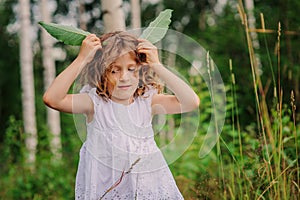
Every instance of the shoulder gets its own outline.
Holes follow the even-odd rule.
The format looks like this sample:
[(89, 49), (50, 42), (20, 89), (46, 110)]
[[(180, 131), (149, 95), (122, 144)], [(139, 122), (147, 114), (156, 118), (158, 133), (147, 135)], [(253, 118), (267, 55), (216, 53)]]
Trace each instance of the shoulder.
[(100, 96), (97, 93), (97, 88), (93, 87), (92, 87), (89, 85), (85, 85), (81, 88), (80, 93), (84, 93), (88, 95), (90, 97), (92, 101), (95, 105), (99, 105), (99, 104), (103, 103), (104, 99)]
[(152, 99), (153, 95), (158, 94), (158, 90), (152, 86), (150, 84), (146, 89), (144, 94), (141, 96), (144, 98), (148, 98)]
[(153, 96), (157, 94), (158, 93), (157, 89), (152, 86), (148, 86), (145, 90), (144, 94), (138, 97), (137, 99), (139, 99), (139, 101), (144, 102), (149, 106), (151, 106), (152, 102), (152, 100)]

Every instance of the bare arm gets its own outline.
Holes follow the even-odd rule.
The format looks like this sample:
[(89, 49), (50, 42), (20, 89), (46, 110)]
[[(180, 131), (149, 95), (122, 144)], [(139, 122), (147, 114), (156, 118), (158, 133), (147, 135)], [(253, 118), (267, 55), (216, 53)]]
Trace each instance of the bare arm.
[(80, 51), (76, 59), (62, 72), (58, 75), (50, 86), (44, 94), (43, 99), (44, 103), (48, 106), (52, 108), (63, 112), (72, 113), (81, 113), (89, 115), (93, 114), (93, 104), (90, 98), (87, 94), (68, 94), (69, 89), (75, 80), (86, 64), (92, 60), (97, 49), (101, 48), (100, 39), (93, 34), (89, 34), (83, 41), (81, 46)]
[(168, 87), (175, 95), (171, 95), (159, 94), (154, 95), (152, 99), (152, 106), (153, 114), (171, 114), (187, 112), (191, 111), (195, 109), (199, 106), (200, 102), (199, 98), (189, 85), (185, 83), (185, 82), (170, 71), (161, 64), (158, 57), (158, 53), (156, 47), (149, 42), (145, 40), (140, 40), (138, 48), (139, 53), (146, 53), (146, 62), (157, 74), (165, 83)]

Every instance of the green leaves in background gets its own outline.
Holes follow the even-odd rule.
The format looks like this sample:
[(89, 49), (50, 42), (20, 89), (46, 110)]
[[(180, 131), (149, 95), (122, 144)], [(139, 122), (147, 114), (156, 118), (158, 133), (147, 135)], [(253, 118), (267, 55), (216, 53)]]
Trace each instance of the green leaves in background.
[[(38, 23), (51, 35), (58, 40), (68, 45), (80, 46), (85, 37), (90, 33), (74, 27), (66, 25), (61, 25), (53, 23), (46, 23), (42, 21)], [(143, 32), (140, 37), (149, 41), (152, 43), (155, 43), (162, 39), (165, 35), (168, 29), (171, 22), (171, 14), (173, 10), (167, 9), (163, 11), (162, 11), (156, 19), (150, 23), (150, 24)]]
[(169, 9), (165, 9), (167, 10), (162, 11), (156, 19), (150, 23), (148, 27), (144, 30), (140, 37), (140, 38), (145, 39), (151, 42), (151, 43), (155, 43), (162, 39), (165, 35), (169, 27), (170, 22), (171, 24), (171, 19), (172, 11), (174, 10)]
[(40, 25), (51, 35), (58, 40), (68, 45), (80, 46), (85, 37), (89, 34), (91, 33), (84, 31), (81, 29), (70, 26), (51, 23), (39, 22)]

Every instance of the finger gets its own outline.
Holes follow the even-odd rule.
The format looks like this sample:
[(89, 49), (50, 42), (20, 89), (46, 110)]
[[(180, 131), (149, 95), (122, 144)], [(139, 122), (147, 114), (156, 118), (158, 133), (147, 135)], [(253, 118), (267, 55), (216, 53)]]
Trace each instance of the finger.
[(89, 45), (94, 46), (100, 45), (101, 47), (101, 42), (99, 38), (94, 35), (89, 35), (87, 39), (87, 43), (88, 41)]
[(156, 45), (155, 47), (152, 43), (148, 42), (142, 42), (138, 44), (137, 47), (138, 48), (155, 49), (156, 49)]
[(145, 45), (146, 46), (155, 47), (152, 43), (147, 40), (144, 40), (140, 41), (138, 45)]
[(149, 42), (149, 41), (145, 39), (139, 38), (138, 41), (140, 43), (145, 42)]
[(85, 40), (89, 41), (94, 37), (96, 36), (94, 34), (90, 34), (86, 36)]
[(97, 42), (93, 45), (98, 49), (102, 48), (102, 46), (100, 42)]
[(138, 50), (147, 49), (147, 50), (156, 49), (156, 47), (148, 44), (139, 44), (137, 47)]
[(91, 37), (98, 37), (94, 34), (90, 34), (86, 36), (90, 38)]
[(100, 39), (97, 37), (93, 37), (92, 39), (93, 41), (97, 41), (100, 42)]
[(100, 39), (94, 34), (89, 34), (86, 38), (87, 40), (92, 41), (100, 41)]

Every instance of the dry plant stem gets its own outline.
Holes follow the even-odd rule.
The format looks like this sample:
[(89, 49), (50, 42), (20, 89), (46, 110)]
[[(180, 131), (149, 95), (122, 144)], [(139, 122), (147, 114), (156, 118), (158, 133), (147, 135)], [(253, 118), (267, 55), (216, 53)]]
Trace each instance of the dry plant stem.
[[(293, 133), (295, 141), (296, 160), (296, 167), (297, 165), (296, 169), (298, 169), (297, 172), (297, 183), (299, 189), (300, 184), (300, 180), (299, 182), (300, 177), (299, 162), (298, 163), (299, 158), (299, 154), (298, 145), (297, 136), (296, 117), (296, 113), (295, 96), (293, 90), (291, 92), (291, 104), (292, 110), (293, 126)], [(300, 190), (299, 191), (300, 193)]]
[[(282, 177), (281, 176), (285, 174), (288, 169), (293, 165), (291, 164), (283, 170), (276, 178), (274, 178), (267, 188), (263, 191), (257, 199), (257, 200), (262, 198), (263, 197), (263, 193), (264, 194), (275, 184), (279, 182), (278, 179)], [(278, 198), (281, 196), (277, 195), (277, 199)], [(276, 184), (279, 185), (281, 184)]]
[(130, 168), (126, 171), (124, 171), (122, 172), (120, 177), (111, 187), (107, 189), (103, 195), (98, 199), (101, 200), (105, 197), (106, 193), (107, 194), (119, 185), (123, 179), (124, 176), (130, 173), (135, 165), (139, 162), (141, 158), (138, 158), (135, 162), (131, 164)]
[[(242, 0), (239, 0), (239, 4), (238, 9), (241, 16), (242, 22), (245, 27), (245, 31), (247, 40), (248, 47), (250, 59), (254, 90), (256, 101), (257, 108), (258, 112), (258, 120), (261, 127), (265, 150), (266, 150), (267, 164), (267, 173), (269, 182), (272, 182), (274, 179), (274, 174), (271, 163), (271, 158), (275, 157), (274, 158), (275, 162), (277, 156), (276, 152), (274, 153), (272, 157), (271, 155), (268, 148), (269, 141), (273, 150), (277, 149), (276, 148), (276, 147), (274, 139), (272, 133), (273, 132), (271, 127), (269, 114), (268, 113), (268, 108), (266, 102), (265, 95), (257, 68), (257, 65), (254, 50), (253, 48), (248, 25), (247, 16), (244, 10)], [(259, 89), (261, 97), (261, 102), (259, 99), (257, 87)], [(274, 187), (274, 195), (277, 194), (277, 189), (278, 188)], [(266, 135), (267, 137), (268, 135), (268, 141), (267, 139)]]
[[(249, 29), (250, 32), (263, 33), (274, 33), (278, 32), (276, 30), (266, 29)], [(296, 31), (284, 31), (283, 33), (286, 35), (300, 35), (300, 33)]]
[[(277, 78), (278, 86), (278, 91), (279, 101), (277, 105), (277, 111), (278, 127), (278, 134), (277, 142), (278, 146), (277, 151), (277, 155), (275, 154), (274, 158), (277, 165), (277, 167), (275, 167), (276, 173), (276, 175), (280, 174), (281, 168), (284, 169), (285, 167), (286, 162), (285, 161), (283, 157), (282, 159), (282, 152), (284, 152), (283, 135), (282, 131), (283, 127), (282, 120), (282, 115), (283, 95), (283, 91), (281, 87), (281, 61), (280, 59), (281, 55), (280, 51), (281, 35), (281, 25), (279, 21), (278, 25), (277, 46), (276, 50), (277, 58), (277, 65), (278, 73)], [(279, 193), (282, 192), (282, 196), (286, 199), (287, 199), (287, 195), (286, 186), (287, 188), (286, 181), (287, 183), (286, 177), (286, 173), (284, 173), (282, 177), (279, 177), (284, 181), (279, 181), (279, 184), (277, 185), (277, 189)]]
[[(284, 159), (281, 159), (282, 153), (284, 149), (283, 144), (283, 137), (282, 130), (283, 126), (282, 121), (282, 110), (283, 100), (282, 102), (283, 92), (280, 83), (281, 80), (280, 75), (280, 56), (281, 58), (280, 51), (280, 45), (281, 27), (279, 22), (277, 33), (278, 33), (276, 46), (276, 50), (275, 54), (277, 55), (277, 64), (278, 72), (277, 79), (278, 85), (277, 87), (276, 82), (269, 51), (267, 43), (266, 34), (264, 34), (265, 45), (267, 52), (270, 69), (272, 76), (274, 88), (274, 96), (276, 103), (276, 111), (277, 113), (275, 121), (277, 121), (277, 128), (273, 131), (276, 133), (275, 137), (275, 143), (278, 144), (277, 148), (274, 155), (273, 154), (273, 158), (275, 165), (276, 176), (280, 173), (281, 169), (281, 168), (285, 169), (285, 163)], [(277, 184), (277, 191), (279, 192), (283, 190), (283, 195), (286, 199), (287, 192), (286, 191), (286, 174), (284, 174), (283, 177), (283, 181), (279, 181), (279, 184)], [(262, 13), (260, 14), (261, 18), (262, 29), (265, 29), (264, 18)], [(277, 90), (278, 87), (278, 92)]]
[[(280, 47), (281, 33), (290, 34), (292, 33), (289, 31), (282, 31), (280, 22), (277, 31), (266, 29), (262, 13), (261, 18), (262, 29), (249, 30), (247, 19), (242, 0), (239, 0), (238, 10), (245, 29), (251, 66), (252, 75), (255, 97), (257, 111), (258, 123), (263, 139), (263, 144), (260, 145), (264, 148), (263, 155), (264, 165), (257, 170), (260, 178), (264, 182), (256, 189), (258, 199), (263, 199), (267, 198), (274, 199), (289, 199), (300, 194), (299, 187), (299, 176), (298, 149), (296, 125), (296, 112), (294, 106), (293, 91), (291, 95), (291, 101), (294, 127), (293, 131), (296, 147), (296, 160), (294, 161), (286, 167), (288, 163), (285, 157), (285, 139), (283, 129), (284, 128), (283, 115), (283, 91), (281, 87), (281, 56)], [(274, 98), (276, 105), (274, 119), (269, 116), (269, 110), (267, 105), (266, 96), (269, 86), (268, 81), (264, 90), (257, 68), (257, 64), (255, 54), (250, 36), (251, 31), (264, 33), (265, 43), (273, 80), (274, 88)], [(277, 56), (277, 76), (276, 78), (273, 70), (272, 63), (268, 49), (267, 41), (265, 35), (272, 32), (273, 33), (277, 33), (277, 40), (274, 54)], [(296, 169), (291, 171), (289, 169), (295, 165), (296, 161)], [(267, 178), (268, 184), (266, 188), (265, 179)], [(264, 188), (262, 192), (259, 189)], [(295, 177), (291, 176), (295, 173)]]
[[(270, 72), (271, 70), (273, 84), (274, 86), (273, 93), (276, 100), (276, 103), (278, 103), (277, 87), (276, 83), (275, 76), (273, 68), (273, 66), (270, 55), (269, 50), (267, 43), (267, 41), (266, 34), (263, 34), (263, 35), (266, 51), (268, 58), (268, 63), (270, 67)], [(260, 13), (262, 29), (265, 29), (264, 15), (261, 13)]]
[(272, 181), (270, 185), (263, 191), (257, 199), (258, 200), (263, 199), (263, 195), (272, 187), (273, 187), (273, 185), (277, 183), (276, 181)]
[[(213, 89), (211, 89), (211, 94), (212, 110), (213, 112), (211, 117), (215, 118), (214, 119), (215, 132), (215, 136), (218, 138), (217, 141), (217, 153), (220, 164), (219, 171), (220, 176), (221, 174), (221, 180), (224, 192), (226, 191), (225, 188), (225, 181), (223, 164), (219, 138), (220, 138), (218, 127), (217, 116), (217, 114), (215, 106), (215, 101), (214, 96)], [(209, 52), (208, 52), (206, 56), (207, 68), (208, 75), (209, 77), (209, 83), (212, 88), (213, 88), (214, 84), (212, 77), (212, 75), (214, 72), (214, 68), (212, 60), (210, 59)]]
[[(234, 167), (232, 167), (230, 168), (231, 172), (231, 182), (232, 186), (230, 187), (228, 186), (229, 193), (231, 197), (231, 199), (235, 199), (235, 195), (234, 194), (238, 193), (235, 190), (235, 178)], [(235, 100), (234, 91), (235, 80), (234, 75), (232, 71), (232, 61), (230, 58), (229, 63), (229, 64), (231, 75), (232, 80), (231, 89), (231, 95), (233, 99), (233, 101)], [(235, 129), (235, 106), (232, 106), (231, 113), (232, 127), (232, 131), (234, 135)], [(241, 175), (239, 165), (238, 166), (238, 179), (241, 179)], [(241, 192), (241, 188), (239, 187), (240, 191), (238, 192)], [(233, 141), (234, 139), (235, 141), (235, 137), (233, 137)], [(233, 157), (235, 156), (233, 155), (232, 155)], [(235, 143), (234, 141), (232, 142)], [(238, 184), (239, 185), (240, 187), (240, 184)], [(239, 183), (239, 181), (237, 182)], [(235, 158), (234, 159), (235, 161)]]
[[(279, 123), (277, 143), (278, 143), (277, 152), (278, 152), (276, 157), (275, 158), (277, 157), (277, 160), (275, 160), (277, 167), (275, 167), (276, 173), (276, 175), (280, 174), (281, 170), (281, 168), (285, 169), (285, 163), (284, 158), (281, 158), (282, 152), (284, 152), (283, 139), (283, 135), (282, 131), (283, 127), (282, 120), (282, 111), (283, 91), (281, 90), (279, 94), (279, 110), (277, 111), (278, 123)], [(277, 189), (280, 195), (280, 191), (283, 190), (283, 194), (282, 194), (285, 198), (283, 199), (286, 199), (286, 184), (285, 186), (286, 180), (286, 173), (284, 173), (282, 178), (280, 175), (279, 179), (283, 178), (283, 182), (279, 180), (279, 184), (277, 184)]]
[[(246, 14), (243, 8), (243, 4), (241, 0), (239, 0), (239, 6), (238, 6), (241, 16), (242, 22), (245, 27), (245, 30), (247, 41), (249, 53), (250, 58), (251, 70), (253, 80), (253, 84), (256, 101), (256, 103), (258, 111), (258, 116), (259, 124), (261, 125), (261, 129), (265, 145), (267, 147), (268, 145), (265, 132), (265, 127), (262, 112), (258, 95), (257, 86), (258, 83), (261, 83), (257, 72), (255, 72), (256, 67), (254, 51), (251, 40), (248, 28), (248, 24)], [(271, 166), (269, 169), (271, 173), (269, 175), (269, 180), (270, 182), (272, 178), (273, 180), (273, 174)], [(268, 148), (266, 148), (267, 156), (268, 163), (270, 164), (270, 156)], [(271, 141), (272, 140), (271, 138), (273, 137), (270, 137)], [(270, 134), (269, 134), (270, 136), (272, 135)]]
[[(237, 165), (239, 172), (238, 170), (239, 177), (238, 177), (240, 181), (241, 175), (240, 177), (241, 172), (245, 177), (248, 182), (249, 182), (250, 186), (251, 189), (254, 190), (254, 188), (251, 181), (247, 175), (248, 174), (244, 171), (243, 167), (239, 167), (241, 166), (239, 162), (235, 157), (226, 143), (221, 136), (219, 137), (222, 142), (229, 152), (232, 157), (233, 160)], [(245, 189), (248, 189), (248, 185), (247, 188)]]
[[(274, 139), (272, 134), (272, 130), (269, 119), (270, 119), (268, 112), (267, 106), (266, 102), (264, 89), (261, 81), (256, 59), (254, 49), (252, 43), (252, 42), (249, 31), (248, 22), (247, 16), (244, 10), (243, 5), (241, 0), (239, 0), (240, 2), (239, 7), (239, 11), (241, 15), (243, 25), (245, 26), (245, 30), (247, 41), (249, 53), (253, 83), (256, 100), (257, 107), (259, 116), (259, 119), (263, 133), (265, 132), (269, 135), (268, 136), (273, 149), (275, 146)], [(258, 89), (259, 91), (260, 96), (261, 94), (261, 101), (259, 100)]]
[[(240, 195), (244, 194), (243, 193), (243, 189), (241, 184), (240, 183), (241, 177), (242, 179), (242, 174), (248, 180), (250, 184), (250, 187), (253, 191), (254, 189), (252, 183), (247, 175), (244, 171), (244, 163), (243, 150), (241, 133), (240, 126), (239, 117), (239, 113), (237, 100), (236, 91), (236, 83), (234, 74), (233, 70), (232, 61), (230, 58), (229, 63), (229, 65), (231, 74), (232, 84), (232, 90), (231, 88), (233, 101), (234, 104), (232, 108), (232, 119), (233, 123), (232, 128), (233, 126), (233, 132), (235, 132), (235, 122), (236, 124), (238, 133), (239, 149), (240, 156), (241, 160), (241, 163), (236, 161), (238, 166), (238, 181)], [(246, 194), (249, 194), (249, 189), (250, 188), (246, 187)], [(236, 117), (236, 123), (235, 120), (235, 115)], [(240, 198), (243, 198), (241, 195)]]
[(280, 57), (281, 52), (280, 54), (280, 44), (281, 30), (281, 26), (279, 21), (278, 25), (278, 29), (277, 34), (278, 32), (277, 39), (277, 50), (276, 48), (277, 52), (276, 51), (277, 55), (277, 63), (278, 73), (277, 71), (278, 75), (278, 81), (277, 79), (278, 85), (278, 93), (280, 97), (281, 83), (281, 79), (280, 72), (281, 74), (280, 66), (281, 62)]

